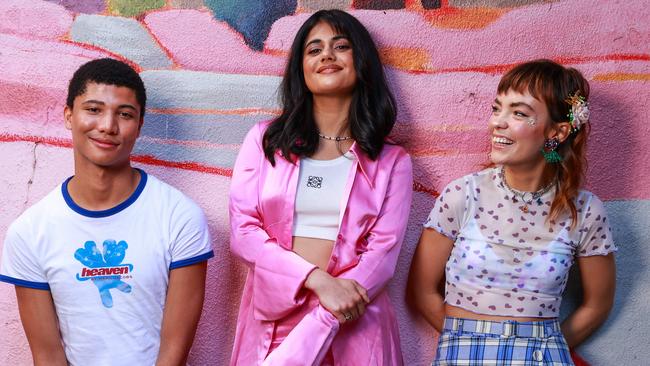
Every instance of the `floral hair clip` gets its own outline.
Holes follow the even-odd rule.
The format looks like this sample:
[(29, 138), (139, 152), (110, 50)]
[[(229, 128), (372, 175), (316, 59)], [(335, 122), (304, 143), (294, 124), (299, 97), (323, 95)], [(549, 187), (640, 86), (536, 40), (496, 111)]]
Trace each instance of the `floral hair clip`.
[(572, 127), (571, 132), (575, 132), (579, 131), (582, 126), (588, 122), (590, 113), (589, 108), (589, 104), (583, 96), (579, 95), (579, 91), (578, 91), (568, 97), (565, 101), (571, 106), (571, 111), (567, 116)]

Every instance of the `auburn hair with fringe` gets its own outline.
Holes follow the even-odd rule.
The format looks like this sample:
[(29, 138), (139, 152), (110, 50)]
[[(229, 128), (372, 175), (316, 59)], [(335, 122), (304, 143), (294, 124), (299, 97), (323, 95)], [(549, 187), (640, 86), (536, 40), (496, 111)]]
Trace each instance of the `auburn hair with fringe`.
[[(527, 92), (532, 96), (546, 104), (552, 123), (568, 122), (568, 117), (572, 107), (566, 100), (572, 95), (578, 94), (588, 100), (590, 90), (588, 82), (580, 72), (573, 68), (565, 67), (551, 60), (541, 59), (520, 64), (509, 71), (500, 79), (497, 90), (497, 94), (504, 94), (511, 90), (523, 94)], [(590, 122), (582, 124), (579, 130), (569, 134), (567, 139), (560, 144), (557, 150), (563, 159), (557, 166), (556, 195), (551, 205), (549, 220), (555, 219), (564, 212), (570, 213), (572, 221), (571, 228), (575, 228), (577, 224), (577, 212), (575, 200), (584, 180), (587, 165), (586, 156), (586, 144), (590, 129)]]

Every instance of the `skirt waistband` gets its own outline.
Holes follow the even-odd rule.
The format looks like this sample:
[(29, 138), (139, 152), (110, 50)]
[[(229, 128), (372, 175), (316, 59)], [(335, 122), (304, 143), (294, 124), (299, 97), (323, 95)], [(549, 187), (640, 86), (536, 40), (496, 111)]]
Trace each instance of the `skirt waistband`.
[(507, 320), (502, 322), (485, 320), (478, 320), (462, 318), (446, 317), (444, 324), (444, 329), (450, 331), (455, 331), (476, 333), (493, 334), (491, 335), (541, 338), (545, 338), (556, 335), (561, 334), (560, 325), (558, 319), (549, 320), (526, 322), (520, 322), (511, 320)]

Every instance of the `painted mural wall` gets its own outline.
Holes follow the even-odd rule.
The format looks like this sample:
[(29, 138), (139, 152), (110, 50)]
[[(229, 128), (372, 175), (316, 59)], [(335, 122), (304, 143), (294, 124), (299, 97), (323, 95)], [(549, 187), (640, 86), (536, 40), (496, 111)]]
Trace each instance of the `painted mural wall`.
[[(607, 323), (578, 352), (594, 365), (641, 365), (647, 362), (646, 350), (650, 348), (650, 242), (650, 126), (650, 5), (647, 1), (543, 0), (148, 0), (1, 0), (0, 5), (0, 193), (0, 237), (12, 220), (73, 172), (70, 134), (64, 129), (62, 116), (68, 79), (77, 67), (93, 58), (114, 57), (131, 63), (145, 80), (149, 98), (147, 117), (133, 157), (140, 167), (174, 185), (196, 200), (207, 213), (216, 257), (210, 262), (206, 304), (190, 360), (192, 365), (223, 365), (228, 361), (245, 270), (228, 252), (227, 197), (232, 166), (243, 137), (252, 124), (272, 117), (278, 112), (277, 89), (288, 49), (299, 25), (316, 9), (334, 7), (348, 10), (367, 26), (380, 47), (390, 82), (399, 101), (400, 114), (393, 136), (411, 152), (415, 171), (414, 198), (408, 232), (389, 292), (397, 308), (405, 360), (408, 365), (428, 365), (434, 353), (435, 333), (404, 305), (404, 287), (411, 258), (423, 223), (439, 189), (454, 178), (477, 169), (487, 158), (488, 141), (486, 123), (499, 76), (515, 63), (535, 58), (551, 58), (582, 70), (592, 85), (592, 135), (590, 140), (588, 186), (607, 203), (618, 245), (618, 288), (615, 307)], [(0, 365), (31, 365), (28, 346), (20, 324), (12, 286), (0, 285)], [(564, 305), (564, 314), (577, 302), (579, 289), (573, 287)]]

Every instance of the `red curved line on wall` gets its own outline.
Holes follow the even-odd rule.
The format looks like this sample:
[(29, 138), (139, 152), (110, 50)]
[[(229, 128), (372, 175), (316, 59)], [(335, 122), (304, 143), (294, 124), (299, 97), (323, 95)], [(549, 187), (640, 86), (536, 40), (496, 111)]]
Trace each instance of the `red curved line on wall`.
[[(215, 167), (193, 162), (181, 162), (169, 161), (156, 158), (150, 155), (133, 155), (131, 158), (132, 161), (144, 164), (158, 166), (181, 169), (230, 177), (232, 176), (232, 169)], [(72, 148), (72, 139), (26, 135), (4, 134), (0, 134), (0, 142), (25, 142), (40, 143), (51, 146), (68, 148)], [(413, 190), (417, 192), (422, 192), (437, 197), (439, 194), (435, 189), (429, 188), (417, 182), (413, 182)]]
[(150, 165), (181, 169), (193, 171), (230, 177), (232, 176), (232, 169), (221, 168), (209, 166), (203, 164), (192, 162), (178, 162), (159, 159), (150, 155), (132, 155), (131, 158), (132, 161), (145, 164)]
[(417, 192), (421, 192), (429, 194), (434, 197), (436, 198), (439, 196), (439, 192), (432, 188), (429, 188), (418, 182), (413, 181), (413, 190)]
[(42, 143), (46, 145), (54, 146), (59, 147), (72, 148), (72, 139), (49, 137), (27, 135), (3, 134), (5, 133), (0, 134), (0, 142), (23, 142)]
[[(61, 39), (59, 42), (73, 45), (82, 48), (93, 51), (104, 53), (113, 58), (128, 64), (130, 66), (137, 72), (139, 73), (143, 71), (142, 67), (138, 64), (131, 60), (121, 55), (109, 50), (90, 44), (78, 42), (72, 40), (66, 39)], [(91, 57), (88, 57), (89, 61), (95, 59)]]
[(163, 52), (169, 59), (172, 63), (174, 69), (178, 69), (181, 67), (171, 52), (158, 38), (151, 30), (148, 24), (144, 20), (144, 14), (141, 21), (139, 21), (140, 25), (144, 28), (154, 41), (160, 48)]
[[(599, 61), (650, 61), (650, 54), (610, 54), (608, 55), (593, 56), (559, 57), (553, 57), (552, 59), (557, 62), (563, 64), (578, 64)], [(478, 72), (490, 74), (500, 74), (505, 72), (517, 65), (521, 62), (516, 63), (500, 64), (492, 65), (466, 67), (448, 68), (429, 70), (414, 70), (408, 71), (417, 74), (436, 74), (460, 72)]]

